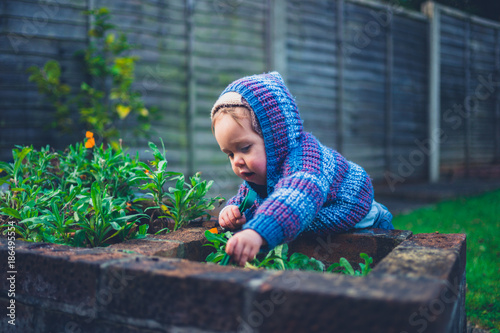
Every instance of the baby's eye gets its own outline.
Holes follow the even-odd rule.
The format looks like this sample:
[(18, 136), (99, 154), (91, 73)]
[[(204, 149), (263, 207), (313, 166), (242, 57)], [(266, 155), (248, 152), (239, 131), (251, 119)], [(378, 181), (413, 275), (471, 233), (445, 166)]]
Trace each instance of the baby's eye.
[(242, 147), (240, 150), (245, 153), (246, 152), (248, 152), (250, 150), (251, 146), (252, 145), (247, 145), (249, 146)]
[(230, 159), (235, 155), (233, 153), (227, 153), (228, 158)]

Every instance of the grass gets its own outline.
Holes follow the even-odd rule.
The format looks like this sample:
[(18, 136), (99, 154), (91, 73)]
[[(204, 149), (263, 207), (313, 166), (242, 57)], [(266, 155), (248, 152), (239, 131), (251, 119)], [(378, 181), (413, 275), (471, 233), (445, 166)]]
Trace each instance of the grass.
[(500, 285), (498, 281), (500, 277), (500, 246), (499, 242), (500, 226), (500, 190), (473, 197), (461, 198), (436, 204), (429, 207), (419, 209), (404, 215), (399, 215), (394, 218), (393, 223), (396, 229), (410, 230), (414, 233), (431, 233), (437, 231), (441, 233), (467, 233), (467, 254), (466, 275), (467, 281), (466, 308), (468, 321), (492, 332), (500, 333)]

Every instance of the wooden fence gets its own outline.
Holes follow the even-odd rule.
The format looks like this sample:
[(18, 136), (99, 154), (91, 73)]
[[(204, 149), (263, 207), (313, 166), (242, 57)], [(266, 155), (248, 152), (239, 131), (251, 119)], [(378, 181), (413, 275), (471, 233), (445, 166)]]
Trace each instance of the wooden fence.
[[(455, 167), (481, 165), (498, 162), (500, 155), (499, 59), (500, 25), (428, 2), (424, 13), (404, 10), (397, 5), (363, 0), (174, 0), (164, 1), (142, 0), (83, 0), (65, 1), (3, 0), (0, 7), (0, 160), (10, 160), (11, 149), (15, 144), (40, 146), (48, 144), (58, 148), (83, 137), (85, 129), (71, 137), (61, 137), (58, 133), (43, 130), (52, 111), (28, 79), (27, 68), (32, 65), (42, 66), (50, 58), (62, 63), (64, 80), (76, 89), (85, 77), (74, 56), (75, 51), (83, 49), (89, 41), (86, 32), (91, 23), (81, 11), (104, 6), (111, 10), (114, 24), (129, 37), (129, 41), (139, 46), (135, 52), (140, 58), (136, 74), (136, 89), (142, 93), (148, 105), (157, 106), (164, 117), (154, 125), (153, 141), (159, 142), (158, 136), (166, 143), (170, 167), (186, 172), (203, 171), (205, 177), (216, 180), (216, 191), (226, 195), (233, 192), (239, 181), (232, 173), (224, 154), (220, 153), (210, 130), (209, 109), (224, 87), (241, 76), (279, 69), (296, 99), (306, 128), (322, 141), (364, 167), (375, 180), (388, 182), (392, 187), (408, 180), (438, 179), (440, 173)], [(130, 147), (146, 158), (146, 141)]]

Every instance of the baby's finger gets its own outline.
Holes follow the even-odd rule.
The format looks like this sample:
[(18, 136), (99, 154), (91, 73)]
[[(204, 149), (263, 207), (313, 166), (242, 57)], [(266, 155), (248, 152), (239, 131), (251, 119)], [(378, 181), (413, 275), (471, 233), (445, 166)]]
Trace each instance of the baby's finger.
[(227, 219), (226, 222), (227, 227), (225, 228), (231, 229), (235, 229), (235, 220), (229, 219)]
[(246, 219), (244, 215), (243, 215), (238, 219), (236, 220), (236, 224), (239, 228), (240, 227), (246, 223)]
[(221, 216), (219, 219), (219, 225), (223, 228), (229, 228), (229, 225), (227, 219), (225, 217)]
[(254, 258), (250, 258), (251, 254), (251, 248), (247, 246), (242, 250), (242, 251), (239, 257), (238, 264), (241, 266), (245, 266), (246, 262)]
[(235, 247), (238, 243), (238, 242), (237, 238), (233, 238), (235, 237), (229, 239), (226, 245), (226, 253), (230, 255), (230, 256), (234, 256), (235, 254)]

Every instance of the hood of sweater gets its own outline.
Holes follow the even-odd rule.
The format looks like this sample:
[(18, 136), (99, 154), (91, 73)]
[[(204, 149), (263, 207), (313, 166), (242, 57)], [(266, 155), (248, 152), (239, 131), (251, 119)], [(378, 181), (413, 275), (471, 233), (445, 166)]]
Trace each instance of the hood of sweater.
[(229, 92), (235, 92), (239, 94), (246, 100), (253, 110), (259, 122), (264, 140), (267, 162), (267, 192), (271, 193), (283, 173), (283, 169), (286, 158), (291, 150), (300, 145), (301, 138), (303, 134), (303, 124), (295, 101), (285, 84), (281, 76), (278, 72), (269, 72), (271, 73), (255, 75), (244, 77), (233, 82), (221, 93), (221, 96)]

